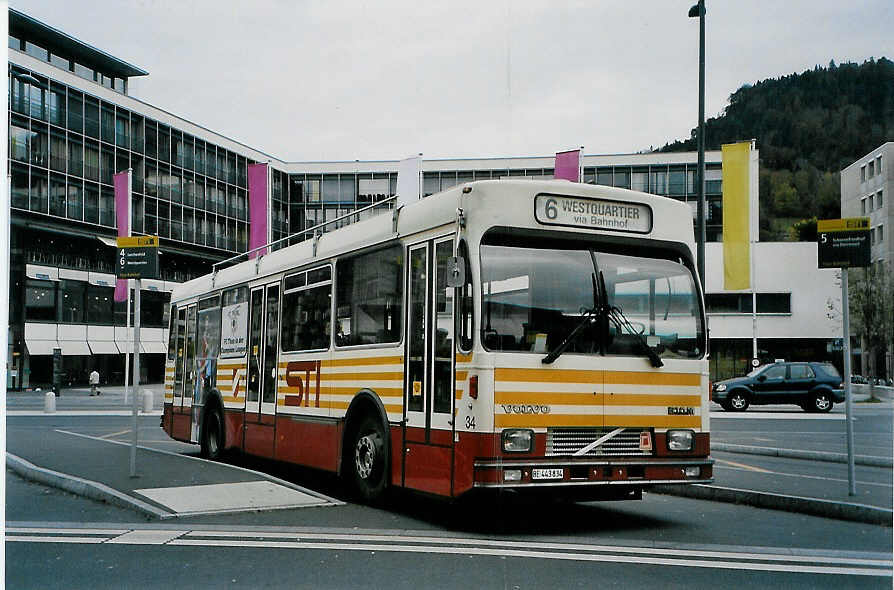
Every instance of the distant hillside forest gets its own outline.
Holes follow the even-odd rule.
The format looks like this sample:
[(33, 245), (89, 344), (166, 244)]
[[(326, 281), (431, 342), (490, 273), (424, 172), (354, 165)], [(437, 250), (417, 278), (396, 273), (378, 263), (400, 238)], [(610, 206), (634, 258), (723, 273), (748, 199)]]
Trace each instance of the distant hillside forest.
[[(848, 63), (837, 65), (833, 61), (826, 67), (743, 86), (731, 95), (722, 115), (705, 121), (706, 150), (719, 150), (721, 144), (746, 139), (755, 139), (760, 153), (760, 240), (786, 240), (811, 239), (810, 234), (800, 235), (793, 227), (798, 221), (811, 218), (832, 219), (840, 217), (840, 171), (884, 142), (894, 140), (894, 62), (884, 57), (877, 60), (871, 59), (862, 64)], [(660, 152), (691, 151), (697, 150), (696, 129), (692, 129), (690, 139), (665, 145)]]

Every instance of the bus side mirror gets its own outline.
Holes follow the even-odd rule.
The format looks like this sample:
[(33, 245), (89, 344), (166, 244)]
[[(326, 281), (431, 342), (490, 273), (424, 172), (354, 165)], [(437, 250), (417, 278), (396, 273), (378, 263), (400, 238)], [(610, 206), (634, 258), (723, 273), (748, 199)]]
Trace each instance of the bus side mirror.
[(466, 282), (465, 273), (465, 262), (463, 257), (459, 256), (454, 256), (450, 258), (447, 267), (447, 286), (455, 288), (464, 286)]

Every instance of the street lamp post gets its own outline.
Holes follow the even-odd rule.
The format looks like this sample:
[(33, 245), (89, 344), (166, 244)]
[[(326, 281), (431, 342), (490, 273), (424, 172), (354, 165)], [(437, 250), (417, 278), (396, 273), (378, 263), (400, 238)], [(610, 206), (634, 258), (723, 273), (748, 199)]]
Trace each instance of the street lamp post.
[(705, 187), (704, 173), (705, 169), (704, 160), (705, 141), (704, 136), (704, 107), (705, 85), (705, 15), (706, 11), (704, 0), (699, 0), (698, 4), (694, 5), (689, 9), (688, 16), (692, 18), (698, 17), (700, 31), (699, 40), (699, 108), (697, 144), (698, 142), (697, 203), (697, 217), (698, 233), (696, 237), (697, 245), (697, 258), (698, 272), (703, 294), (705, 290), (705, 276), (706, 208), (704, 187)]

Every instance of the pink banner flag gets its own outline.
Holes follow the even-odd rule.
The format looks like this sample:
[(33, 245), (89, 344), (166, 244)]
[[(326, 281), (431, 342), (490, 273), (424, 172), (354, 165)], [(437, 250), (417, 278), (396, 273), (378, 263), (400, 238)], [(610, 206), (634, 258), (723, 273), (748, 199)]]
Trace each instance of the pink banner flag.
[(564, 179), (576, 182), (580, 182), (580, 149), (568, 151), (557, 152), (555, 157), (554, 176), (555, 179)]
[[(249, 200), (249, 241), (248, 248), (250, 252), (256, 248), (263, 246), (269, 242), (268, 237), (268, 166), (265, 162), (261, 164), (249, 164), (247, 168)], [(249, 254), (250, 258), (265, 254), (267, 249), (262, 249)]]
[[(130, 236), (131, 211), (131, 192), (130, 171), (125, 171), (114, 175), (113, 180), (116, 218), (119, 237), (126, 237)], [(128, 283), (127, 279), (117, 279), (114, 297), (115, 302), (122, 302), (128, 300)]]

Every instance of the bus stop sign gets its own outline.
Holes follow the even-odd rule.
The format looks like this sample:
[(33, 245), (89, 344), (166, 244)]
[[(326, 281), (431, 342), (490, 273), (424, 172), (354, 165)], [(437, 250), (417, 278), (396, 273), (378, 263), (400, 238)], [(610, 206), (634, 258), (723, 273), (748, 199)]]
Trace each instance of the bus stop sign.
[(140, 236), (136, 237), (117, 237), (116, 277), (122, 279), (133, 279), (158, 278), (158, 245), (159, 241), (157, 236)]
[(818, 259), (818, 268), (839, 268), (866, 267), (870, 266), (871, 256), (870, 230), (869, 225), (870, 221), (868, 217), (860, 217), (831, 220), (818, 220), (817, 225)]

